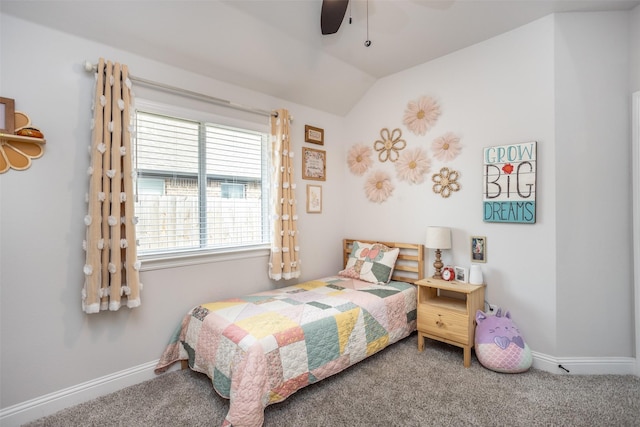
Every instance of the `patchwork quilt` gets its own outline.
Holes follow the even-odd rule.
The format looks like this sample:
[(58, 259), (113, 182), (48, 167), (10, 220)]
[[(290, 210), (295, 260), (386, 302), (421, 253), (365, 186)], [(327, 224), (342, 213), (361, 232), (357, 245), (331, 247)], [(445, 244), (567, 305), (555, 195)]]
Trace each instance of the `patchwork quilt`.
[(416, 329), (416, 290), (413, 284), (393, 281), (387, 284), (374, 284), (354, 279), (335, 276), (247, 296), (199, 305), (187, 313), (163, 354), (156, 368), (156, 372), (163, 372), (177, 360), (187, 360), (191, 369), (209, 375), (217, 393), (231, 401), (223, 426), (250, 427), (263, 425), (265, 406), (284, 400), (301, 388), (337, 373), (405, 337)]

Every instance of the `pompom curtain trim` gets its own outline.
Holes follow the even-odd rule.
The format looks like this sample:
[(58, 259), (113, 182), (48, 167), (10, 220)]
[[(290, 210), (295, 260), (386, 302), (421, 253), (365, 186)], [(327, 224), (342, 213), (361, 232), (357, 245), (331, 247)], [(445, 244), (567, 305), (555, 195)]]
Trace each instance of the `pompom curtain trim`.
[(291, 146), (289, 127), (290, 120), (288, 110), (280, 109), (275, 117), (271, 117), (271, 152), (274, 192), (272, 199), (273, 224), (272, 245), (269, 264), (269, 277), (274, 280), (293, 279), (300, 276), (300, 266), (296, 206), (293, 159), (293, 153)]
[(100, 58), (97, 68), (93, 110), (94, 116), (91, 122), (92, 138), (89, 152), (91, 157), (88, 171), (89, 181), (89, 191), (86, 197), (88, 212), (83, 220), (86, 227), (86, 240), (82, 243), (87, 255), (83, 269), (85, 280), (82, 292), (82, 309), (87, 313), (97, 313), (104, 310), (117, 311), (123, 304), (123, 298), (129, 308), (140, 306), (139, 262), (137, 258), (133, 196), (133, 182), (134, 174), (131, 156), (131, 112), (132, 95), (127, 66)]

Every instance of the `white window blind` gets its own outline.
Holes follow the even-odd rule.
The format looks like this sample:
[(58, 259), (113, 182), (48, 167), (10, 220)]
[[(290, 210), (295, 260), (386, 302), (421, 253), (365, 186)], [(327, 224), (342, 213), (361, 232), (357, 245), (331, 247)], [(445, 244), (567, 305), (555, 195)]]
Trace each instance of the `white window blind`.
[(265, 244), (269, 242), (268, 173), (267, 134), (256, 131), (184, 119), (137, 110), (135, 147), (136, 169), (138, 174), (136, 212), (138, 219), (137, 232), (140, 255), (199, 250), (215, 250)]

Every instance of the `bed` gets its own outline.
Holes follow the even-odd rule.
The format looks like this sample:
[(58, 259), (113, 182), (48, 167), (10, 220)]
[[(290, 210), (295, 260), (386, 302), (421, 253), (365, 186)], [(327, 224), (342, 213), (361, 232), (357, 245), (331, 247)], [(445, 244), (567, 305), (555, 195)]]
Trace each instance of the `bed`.
[(164, 372), (178, 360), (193, 370), (208, 375), (217, 393), (231, 402), (223, 426), (250, 427), (263, 425), (265, 406), (282, 401), (300, 389), (337, 373), (411, 334), (416, 328), (416, 291), (414, 282), (424, 276), (424, 250), (423, 245), (348, 239), (343, 240), (344, 269), (331, 276), (286, 287), (236, 298), (202, 304), (193, 308), (185, 315), (156, 366), (156, 373)]

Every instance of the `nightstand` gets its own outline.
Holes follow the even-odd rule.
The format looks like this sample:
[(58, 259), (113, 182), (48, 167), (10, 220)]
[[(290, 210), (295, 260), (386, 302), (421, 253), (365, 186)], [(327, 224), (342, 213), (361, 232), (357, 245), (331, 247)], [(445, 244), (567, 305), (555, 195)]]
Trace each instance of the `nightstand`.
[(471, 349), (474, 345), (475, 327), (475, 314), (478, 309), (484, 310), (484, 303), (485, 285), (474, 285), (453, 281), (448, 281), (432, 278), (428, 278), (415, 281), (418, 286), (417, 309), (418, 351), (424, 351), (424, 337), (448, 343), (463, 348), (464, 352), (464, 366), (469, 368), (471, 361)]

